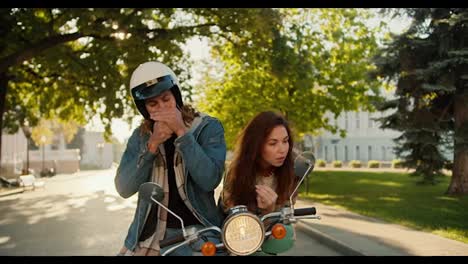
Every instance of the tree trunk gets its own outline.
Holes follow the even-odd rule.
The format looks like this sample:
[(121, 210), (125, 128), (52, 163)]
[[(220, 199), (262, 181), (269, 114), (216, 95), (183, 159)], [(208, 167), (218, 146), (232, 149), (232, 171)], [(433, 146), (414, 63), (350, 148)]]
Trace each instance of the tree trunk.
[[(457, 142), (457, 139), (455, 139), (454, 150), (454, 161), (452, 173), (452, 177), (451, 182), (448, 189), (446, 193), (452, 195), (468, 195), (468, 148), (466, 142)], [(455, 138), (462, 138), (466, 140), (467, 136), (463, 134), (464, 129), (460, 129), (467, 126), (468, 126), (468, 93), (465, 92), (464, 94), (457, 94), (455, 98), (454, 110), (455, 126)]]
[(2, 154), (2, 150), (1, 152), (2, 147), (3, 117), (5, 109), (6, 99), (7, 87), (8, 81), (7, 76), (5, 72), (0, 72), (0, 167), (1, 169)]

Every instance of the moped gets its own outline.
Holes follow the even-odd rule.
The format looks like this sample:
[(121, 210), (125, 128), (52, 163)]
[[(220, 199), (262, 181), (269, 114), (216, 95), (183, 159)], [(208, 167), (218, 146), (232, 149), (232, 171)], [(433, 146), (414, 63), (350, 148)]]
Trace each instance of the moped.
[(311, 207), (295, 209), (294, 207), (293, 198), (304, 179), (313, 171), (315, 160), (314, 154), (310, 152), (296, 153), (294, 164), (295, 175), (300, 178), (289, 198), (289, 202), (282, 208), (278, 211), (270, 213), (260, 217), (253, 213), (248, 211), (246, 205), (239, 205), (231, 208), (223, 222), (221, 227), (211, 226), (200, 229), (189, 228), (185, 228), (184, 224), (182, 219), (161, 203), (164, 197), (164, 193), (162, 189), (158, 184), (150, 182), (141, 185), (139, 191), (142, 198), (148, 201), (152, 201), (160, 206), (176, 217), (181, 222), (182, 230), (182, 234), (178, 236), (168, 238), (160, 241), (160, 247), (165, 249), (162, 255), (168, 255), (180, 247), (197, 241), (209, 232), (217, 234), (220, 242), (216, 244), (210, 241), (205, 242), (201, 248), (201, 253), (206, 256), (212, 256), (217, 254), (226, 255), (242, 256), (253, 255), (274, 255), (288, 251), (294, 246), (295, 238), (293, 224), (300, 219), (321, 219), (316, 214), (316, 207)]

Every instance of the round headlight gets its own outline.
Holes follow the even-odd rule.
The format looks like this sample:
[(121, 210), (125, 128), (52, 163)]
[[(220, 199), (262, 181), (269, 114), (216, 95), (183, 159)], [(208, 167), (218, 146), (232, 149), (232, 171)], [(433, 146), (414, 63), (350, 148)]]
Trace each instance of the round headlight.
[(223, 240), (224, 244), (229, 251), (237, 255), (248, 255), (253, 253), (260, 248), (264, 240), (264, 228), (263, 224), (257, 216), (248, 212), (243, 212), (232, 215), (226, 219), (223, 228)]

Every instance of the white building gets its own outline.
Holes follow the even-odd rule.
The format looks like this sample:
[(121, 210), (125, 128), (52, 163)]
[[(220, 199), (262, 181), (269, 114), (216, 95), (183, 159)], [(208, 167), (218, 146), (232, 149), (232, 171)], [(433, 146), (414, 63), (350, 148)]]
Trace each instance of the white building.
[(114, 156), (113, 145), (104, 141), (103, 132), (85, 131), (83, 140), (84, 142), (81, 156), (81, 160), (80, 164), (85, 167), (100, 169), (106, 169), (111, 167), (113, 162)]
[(1, 176), (8, 178), (16, 174), (20, 174), (23, 167), (23, 161), (26, 158), (27, 140), (22, 130), (18, 130), (16, 134), (8, 134), (4, 131), (2, 134), (1, 157)]
[[(67, 149), (63, 135), (59, 134), (55, 135), (52, 143), (44, 146), (40, 146), (35, 150), (29, 149), (29, 168), (34, 170), (36, 175), (44, 168), (54, 168), (57, 173), (73, 173), (85, 168), (98, 169), (106, 169), (111, 167), (114, 159), (114, 153), (113, 144), (104, 142), (103, 132), (94, 132), (86, 131), (83, 136), (83, 149), (81, 154), (79, 149)], [(27, 158), (27, 140), (21, 128), (14, 134), (3, 133), (1, 151), (2, 151), (0, 176), (7, 178), (14, 178), (21, 174), (22, 170), (26, 168)]]
[(26, 169), (28, 157), (29, 155), (29, 164), (28, 168), (34, 170), (35, 174), (39, 174), (42, 169), (49, 168), (54, 168), (57, 173), (72, 173), (79, 170), (79, 164), (80, 156), (79, 149), (66, 149), (62, 135), (54, 135), (55, 137), (52, 144), (41, 146), (36, 150), (27, 149), (27, 139), (22, 129), (20, 129), (14, 134), (8, 134), (4, 132), (2, 135), (2, 143), (1, 172), (1, 176), (7, 178), (14, 178), (21, 174), (23, 169)]
[(327, 116), (339, 127), (347, 131), (346, 137), (342, 138), (337, 134), (335, 135), (327, 131), (320, 136), (315, 138), (313, 147), (318, 159), (322, 159), (328, 162), (339, 160), (343, 162), (348, 162), (351, 160), (359, 160), (366, 163), (370, 160), (391, 161), (396, 158), (394, 151), (395, 143), (392, 141), (402, 133), (394, 130), (384, 130), (379, 128), (379, 123), (372, 119), (382, 117), (388, 115), (388, 113), (377, 112), (373, 113), (365, 112), (344, 112), (335, 120), (331, 115)]

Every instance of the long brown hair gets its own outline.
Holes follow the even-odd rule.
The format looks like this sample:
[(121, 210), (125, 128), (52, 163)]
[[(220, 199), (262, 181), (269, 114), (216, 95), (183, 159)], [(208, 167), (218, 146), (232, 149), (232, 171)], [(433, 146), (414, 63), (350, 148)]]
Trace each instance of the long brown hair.
[[(187, 126), (192, 122), (194, 118), (200, 115), (191, 105), (185, 104), (179, 109), (181, 111), (182, 117), (183, 120), (186, 126)], [(148, 119), (144, 119), (140, 125), (141, 127), (141, 133), (142, 135), (151, 132), (153, 128), (152, 125), (153, 125), (153, 121)]]
[(268, 136), (275, 127), (280, 126), (284, 126), (289, 134), (289, 150), (285, 160), (282, 166), (275, 169), (274, 173), (277, 180), (277, 189), (275, 190), (278, 196), (277, 200), (277, 204), (282, 204), (288, 200), (295, 180), (292, 155), (293, 141), (289, 124), (283, 116), (277, 113), (270, 111), (258, 113), (243, 130), (238, 139), (235, 152), (234, 157), (230, 165), (226, 180), (226, 189), (229, 193), (229, 203), (233, 205), (246, 205), (250, 211), (255, 211), (256, 205), (256, 193), (255, 188), (257, 171), (260, 171), (260, 162), (262, 158), (262, 150)]

